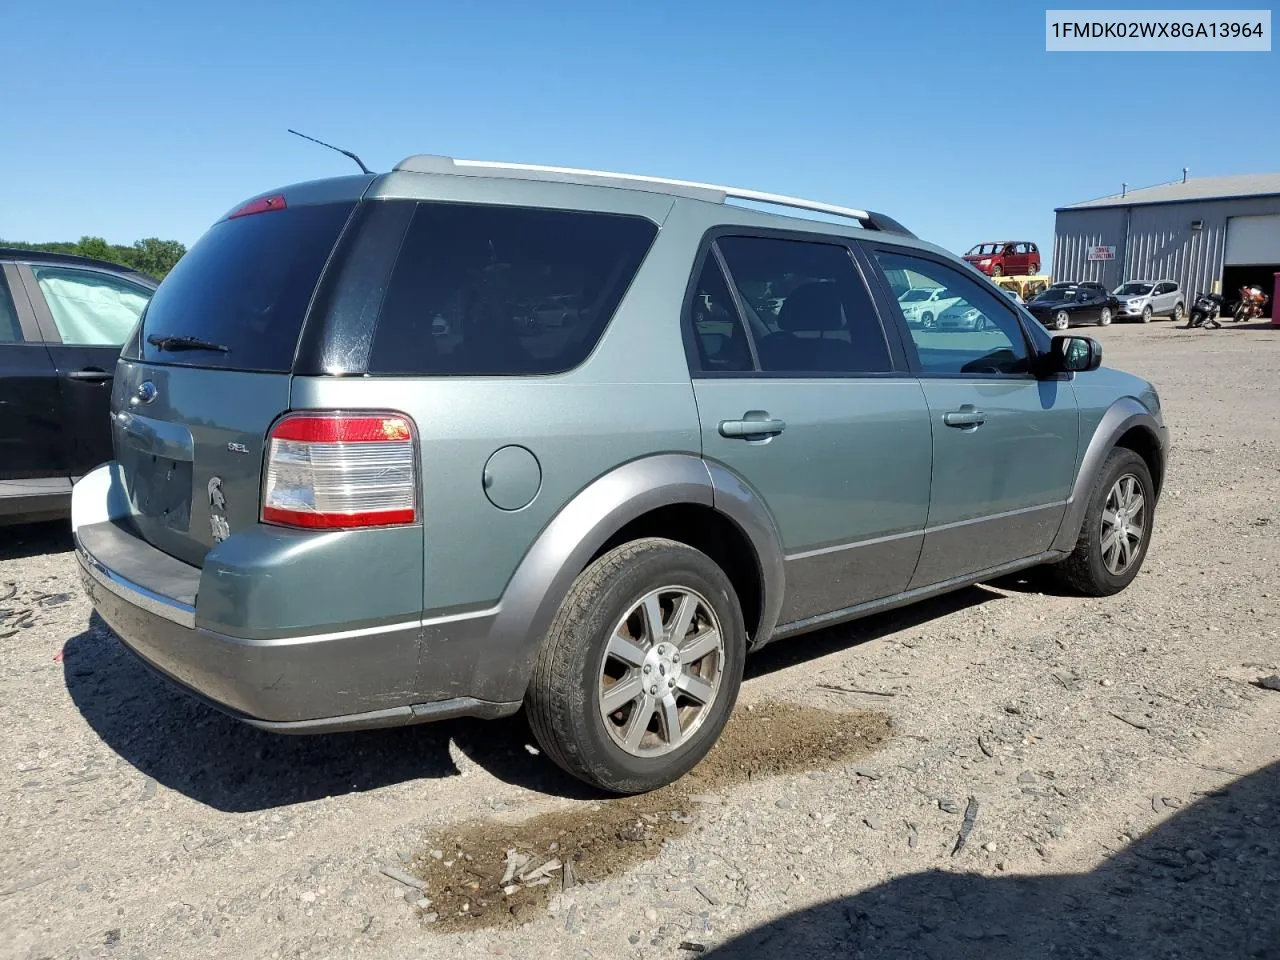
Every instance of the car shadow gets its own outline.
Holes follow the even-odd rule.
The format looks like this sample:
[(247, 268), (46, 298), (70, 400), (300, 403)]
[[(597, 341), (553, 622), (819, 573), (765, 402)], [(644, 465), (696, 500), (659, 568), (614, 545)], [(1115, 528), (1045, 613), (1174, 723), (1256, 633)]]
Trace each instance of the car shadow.
[(260, 731), (194, 698), (155, 673), (117, 640), (107, 625), (94, 612), (86, 629), (68, 641), (62, 650), (66, 687), (80, 714), (106, 745), (144, 774), (198, 802), (225, 812), (258, 811), (417, 780), (438, 780), (460, 775), (449, 746), (453, 740), (464, 767), (471, 761), (508, 782), (562, 796), (592, 796), (586, 787), (525, 747), (534, 741), (523, 715), (494, 721), (456, 720), (397, 728), (329, 734), (293, 736)]
[(69, 522), (65, 520), (0, 527), (0, 561), (24, 559), (40, 555), (71, 551), (74, 546)]
[(832, 900), (772, 921), (701, 955), (718, 960), (773, 960), (780, 957), (863, 958), (867, 960), (1017, 960), (1034, 957), (1157, 960), (1177, 958), (1280, 958), (1280, 764), (1274, 764), (1188, 806), (1089, 873), (1048, 876), (1005, 877), (935, 870), (898, 878), (851, 897)]
[(979, 585), (965, 588), (907, 606), (810, 633), (775, 640), (747, 659), (744, 676), (747, 680), (804, 664), (831, 654), (849, 649), (985, 603), (1002, 599), (1000, 594)]
[[(281, 735), (252, 728), (180, 690), (144, 664), (115, 638), (108, 626), (94, 612), (86, 629), (64, 644), (63, 663), (66, 686), (79, 712), (107, 746), (152, 779), (201, 803), (226, 812), (256, 811), (417, 780), (438, 780), (460, 775), (454, 756), (460, 755), (463, 766), (473, 763), (504, 782), (554, 796), (595, 800), (605, 796), (557, 768), (538, 751), (524, 713), (494, 722), (462, 719), (391, 729), (298, 736)], [(999, 598), (1000, 594), (975, 586), (900, 609), (802, 636), (777, 641), (748, 659), (747, 679), (779, 671)]]

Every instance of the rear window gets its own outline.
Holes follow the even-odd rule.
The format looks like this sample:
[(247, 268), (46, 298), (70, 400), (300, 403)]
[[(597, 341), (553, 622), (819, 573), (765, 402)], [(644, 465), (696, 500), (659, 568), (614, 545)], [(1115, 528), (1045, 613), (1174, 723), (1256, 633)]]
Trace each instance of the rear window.
[[(325, 263), (354, 206), (353, 202), (301, 206), (239, 217), (217, 223), (186, 253), (156, 291), (143, 317), (141, 330), (128, 347), (130, 357), (157, 363), (268, 372), (290, 371), (305, 313)], [(222, 350), (163, 350), (147, 341), (149, 337), (190, 337), (226, 348)]]
[(377, 375), (525, 375), (561, 373), (580, 364), (598, 343), (656, 235), (657, 225), (644, 218), (613, 214), (514, 207), (425, 202), (417, 206), (393, 270), (374, 335), (367, 372)]

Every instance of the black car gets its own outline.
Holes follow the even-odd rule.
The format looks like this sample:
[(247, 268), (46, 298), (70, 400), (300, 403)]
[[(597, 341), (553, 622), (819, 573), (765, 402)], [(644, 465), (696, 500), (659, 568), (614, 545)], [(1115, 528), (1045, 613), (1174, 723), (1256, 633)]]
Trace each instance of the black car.
[(1081, 282), (1070, 284), (1062, 283), (1053, 285), (1026, 304), (1026, 309), (1044, 325), (1059, 330), (1066, 329), (1073, 323), (1095, 323), (1102, 326), (1110, 324), (1119, 307), (1119, 302), (1101, 283)]
[(0, 248), (0, 524), (58, 518), (68, 514), (72, 482), (112, 456), (109, 404), (112, 380), (119, 352), (158, 285), (154, 279), (117, 264), (76, 256)]

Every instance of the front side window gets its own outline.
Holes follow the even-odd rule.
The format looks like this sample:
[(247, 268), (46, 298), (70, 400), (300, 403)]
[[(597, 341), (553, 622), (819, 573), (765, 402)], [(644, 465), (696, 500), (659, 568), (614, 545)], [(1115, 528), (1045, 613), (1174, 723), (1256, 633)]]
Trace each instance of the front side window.
[(4, 276), (0, 273), (0, 344), (20, 342), (22, 338), (15, 311)]
[(716, 240), (739, 296), (756, 346), (761, 372), (803, 375), (847, 375), (891, 372), (893, 365), (884, 332), (869, 293), (848, 249), (843, 245), (766, 237), (726, 236)]
[(530, 375), (562, 373), (580, 364), (596, 346), (652, 244), (658, 228), (650, 221), (636, 216), (502, 206), (424, 202), (418, 205), (399, 253), (376, 326), (369, 361), (371, 374), (468, 375)]
[(1029, 350), (1018, 319), (1006, 300), (994, 290), (971, 279), (955, 269), (932, 260), (903, 253), (876, 251), (876, 259), (895, 295), (901, 295), (904, 278), (909, 276), (922, 277), (945, 290), (944, 298), (950, 302), (930, 327), (908, 324), (923, 374), (1022, 374), (1029, 370)]
[(150, 291), (143, 287), (120, 280), (101, 272), (61, 267), (36, 266), (31, 268), (62, 342), (68, 345), (101, 346), (121, 346), (134, 328), (150, 299)]

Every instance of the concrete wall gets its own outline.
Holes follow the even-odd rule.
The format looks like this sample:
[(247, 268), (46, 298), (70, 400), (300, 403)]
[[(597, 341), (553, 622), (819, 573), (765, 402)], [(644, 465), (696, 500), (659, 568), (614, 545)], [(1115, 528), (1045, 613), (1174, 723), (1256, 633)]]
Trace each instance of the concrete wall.
[[(1052, 272), (1054, 280), (1090, 280), (1104, 283), (1110, 290), (1126, 279), (1172, 279), (1191, 297), (1199, 290), (1209, 290), (1222, 275), (1228, 223), (1230, 217), (1280, 213), (1280, 196), (1227, 200), (1211, 200), (1128, 207), (1105, 207), (1057, 211)], [(1086, 259), (1089, 248), (1099, 245), (1116, 246), (1116, 260), (1091, 262)], [(1202, 230), (1191, 230), (1191, 222), (1203, 220)]]

